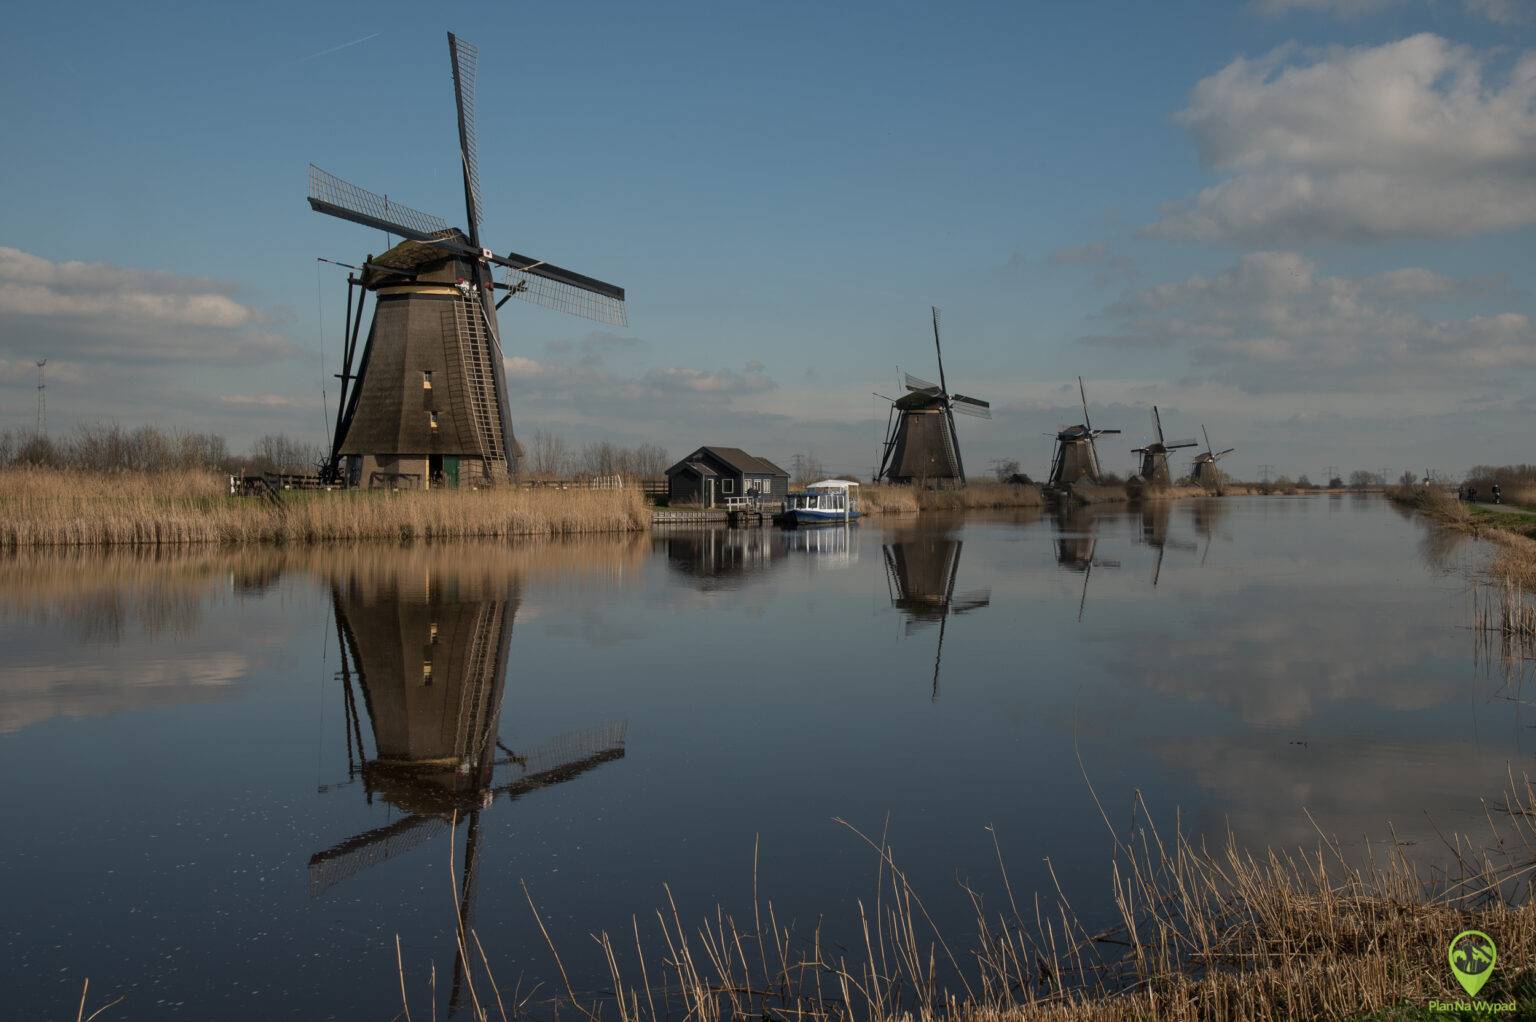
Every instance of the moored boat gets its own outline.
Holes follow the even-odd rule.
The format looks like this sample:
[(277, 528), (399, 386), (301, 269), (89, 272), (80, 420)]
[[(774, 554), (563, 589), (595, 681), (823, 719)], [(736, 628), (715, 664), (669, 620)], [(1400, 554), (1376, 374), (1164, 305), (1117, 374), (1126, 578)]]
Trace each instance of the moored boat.
[(841, 524), (850, 522), (860, 517), (857, 495), (858, 482), (842, 479), (829, 479), (808, 485), (803, 493), (792, 493), (787, 496), (785, 508), (780, 518), (782, 523), (792, 525)]

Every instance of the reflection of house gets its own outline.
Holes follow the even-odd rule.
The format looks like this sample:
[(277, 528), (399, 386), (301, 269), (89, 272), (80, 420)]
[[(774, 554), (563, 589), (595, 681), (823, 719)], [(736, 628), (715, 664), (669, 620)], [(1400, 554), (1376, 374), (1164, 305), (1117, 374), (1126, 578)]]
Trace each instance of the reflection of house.
[[(428, 572), (424, 577), (402, 574), (336, 580), (332, 595), (342, 653), (340, 679), (344, 686), (349, 777), (361, 780), (369, 801), (378, 796), (408, 815), (316, 853), (310, 860), (310, 891), (314, 896), (376, 864), (443, 834), (456, 813), (466, 824), (459, 913), (468, 929), (473, 906), (481, 813), (499, 798), (511, 801), (538, 789), (565, 781), (624, 755), (624, 725), (610, 725), (559, 738), (540, 750), (513, 752), (498, 739), (513, 620), (520, 601), (520, 583), (504, 576), (461, 577), (449, 572)], [(461, 980), (457, 958), (450, 1006), (457, 1002)], [(366, 715), (374, 749), (370, 756), (362, 724)]]
[(702, 589), (735, 588), (748, 576), (765, 572), (784, 563), (788, 533), (777, 529), (717, 527), (713, 528), (680, 530), (675, 533), (654, 532), (656, 545), (664, 550), (669, 568), (696, 579)]
[(916, 533), (913, 537), (885, 544), (883, 548), (887, 571), (888, 588), (892, 606), (902, 611), (906, 617), (905, 630), (910, 635), (917, 627), (938, 622), (939, 628), (933, 675), (933, 698), (937, 699), (940, 667), (947, 620), (951, 614), (958, 614), (989, 606), (991, 593), (989, 588), (958, 593), (954, 592), (963, 542), (940, 534)]
[(765, 459), (757, 458), (738, 448), (705, 446), (698, 449), (667, 470), (669, 500), (671, 504), (690, 504), (708, 508), (722, 505), (729, 498), (756, 496), (772, 502), (781, 501), (788, 490), (789, 477), (787, 472)]

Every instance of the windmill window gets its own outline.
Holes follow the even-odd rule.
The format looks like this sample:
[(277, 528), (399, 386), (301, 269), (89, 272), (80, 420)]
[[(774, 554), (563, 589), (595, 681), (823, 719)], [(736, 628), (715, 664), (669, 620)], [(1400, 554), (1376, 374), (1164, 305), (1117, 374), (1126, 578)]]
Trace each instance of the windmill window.
[(433, 667), (431, 659), (424, 659), (422, 665), (422, 677), (421, 684), (425, 687), (431, 687), (433, 679)]
[(432, 430), (437, 430), (439, 425), (438, 420), (438, 416), (436, 411), (429, 411), (429, 425)]
[(422, 389), (429, 391), (433, 388), (432, 374), (433, 375), (431, 371), (422, 371)]

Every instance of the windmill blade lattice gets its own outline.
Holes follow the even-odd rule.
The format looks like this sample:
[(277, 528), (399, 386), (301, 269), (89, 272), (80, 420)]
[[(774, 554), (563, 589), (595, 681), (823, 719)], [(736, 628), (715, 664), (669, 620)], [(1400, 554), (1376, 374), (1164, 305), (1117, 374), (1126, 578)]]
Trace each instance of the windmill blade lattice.
[(540, 275), (536, 271), (513, 269), (509, 267), (506, 272), (506, 285), (511, 295), (528, 303), (613, 326), (628, 326), (627, 307), (622, 296), (617, 298), (569, 283)]
[(434, 241), (451, 229), (450, 225), (440, 218), (391, 200), (386, 196), (356, 186), (310, 163), (309, 168), (309, 202), (318, 211), (416, 241)]
[(478, 59), (478, 49), (474, 45), (461, 40), (450, 32), (448, 38), (453, 69), (462, 159), (466, 183), (466, 194), (469, 234), (472, 240), (477, 240), (479, 220), (482, 209), (477, 154), (477, 139), (475, 127), (475, 89)]

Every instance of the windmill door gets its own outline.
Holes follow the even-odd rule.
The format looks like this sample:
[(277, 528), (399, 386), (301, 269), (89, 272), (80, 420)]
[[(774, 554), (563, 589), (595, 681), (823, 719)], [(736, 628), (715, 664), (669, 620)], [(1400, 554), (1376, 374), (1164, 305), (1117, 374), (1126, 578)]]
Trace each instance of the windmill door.
[(444, 455), (443, 460), (443, 474), (446, 485), (450, 487), (457, 487), (459, 483), (459, 477), (460, 457), (455, 455)]

